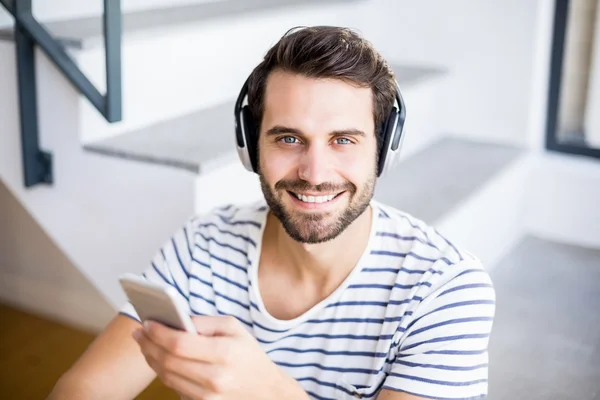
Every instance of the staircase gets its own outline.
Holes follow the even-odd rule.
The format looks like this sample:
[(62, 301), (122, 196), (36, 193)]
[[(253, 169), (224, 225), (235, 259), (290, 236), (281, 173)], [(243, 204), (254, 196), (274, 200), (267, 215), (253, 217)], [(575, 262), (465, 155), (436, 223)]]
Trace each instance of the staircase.
[[(262, 197), (256, 176), (243, 169), (235, 153), (233, 127), (233, 102), (244, 80), (268, 48), (291, 26), (320, 24), (359, 26), (369, 1), (263, 0), (253, 2), (225, 0), (130, 11), (123, 17), (123, 122), (108, 124), (41, 53), (37, 57), (40, 134), (41, 146), (53, 152), (55, 185), (25, 189), (22, 184), (14, 46), (9, 28), (0, 32), (0, 76), (0, 120), (5, 134), (0, 135), (0, 182), (20, 206), (11, 207), (31, 219), (30, 232), (38, 230), (48, 247), (26, 248), (31, 236), (25, 231), (17, 236), (21, 246), (3, 249), (13, 257), (0, 257), (3, 276), (0, 299), (92, 331), (100, 330), (125, 299), (116, 278), (124, 272), (138, 272), (145, 268), (152, 255), (188, 217), (226, 203), (249, 203)], [(546, 202), (546, 211), (536, 207), (537, 201), (554, 189), (545, 180), (553, 167), (563, 171), (554, 185), (573, 185), (573, 177), (580, 177), (578, 188), (600, 180), (600, 166), (594, 164), (592, 172), (579, 172), (580, 161), (537, 154), (520, 145), (474, 140), (472, 134), (455, 134), (438, 112), (446, 108), (453, 72), (428, 63), (409, 62), (399, 57), (391, 60), (409, 110), (401, 163), (394, 174), (378, 181), (375, 198), (430, 222), (492, 267), (528, 232), (577, 241), (582, 235), (578, 225), (556, 220), (551, 227), (545, 216), (558, 203)], [(105, 86), (99, 17), (85, 17), (47, 23), (48, 30), (61, 39), (71, 56), (101, 92)], [(585, 243), (600, 246), (600, 227), (590, 227), (585, 233)], [(588, 204), (600, 204), (598, 190), (585, 192)], [(579, 201), (574, 192), (561, 198), (562, 204)], [(27, 274), (13, 264), (34, 263)], [(20, 257), (38, 251), (43, 258)]]

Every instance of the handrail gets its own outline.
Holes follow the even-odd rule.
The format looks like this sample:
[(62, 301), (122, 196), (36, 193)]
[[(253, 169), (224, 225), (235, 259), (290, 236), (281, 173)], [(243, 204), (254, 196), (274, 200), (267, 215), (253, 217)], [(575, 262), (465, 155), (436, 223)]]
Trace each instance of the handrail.
[(25, 186), (30, 187), (42, 183), (53, 184), (52, 157), (50, 153), (39, 148), (37, 105), (37, 92), (35, 84), (35, 62), (34, 53), (35, 45), (39, 46), (65, 76), (91, 103), (105, 118), (109, 122), (116, 122), (122, 119), (121, 49), (122, 21), (120, 0), (104, 0), (103, 24), (106, 54), (106, 94), (102, 95), (73, 61), (59, 42), (32, 16), (32, 0), (0, 0), (0, 4), (15, 18), (15, 35), (19, 91), (21, 130)]

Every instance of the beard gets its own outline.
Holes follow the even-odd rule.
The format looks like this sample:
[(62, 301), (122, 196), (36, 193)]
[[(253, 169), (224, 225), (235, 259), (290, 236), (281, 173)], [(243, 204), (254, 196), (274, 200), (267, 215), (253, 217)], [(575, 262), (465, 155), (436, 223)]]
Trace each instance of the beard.
[[(276, 183), (273, 188), (266, 181), (263, 174), (259, 172), (260, 185), (266, 201), (271, 211), (281, 223), (288, 235), (297, 242), (309, 244), (322, 243), (333, 239), (340, 235), (343, 231), (363, 213), (370, 203), (375, 189), (376, 174), (375, 170), (365, 184), (358, 190), (357, 186), (349, 182), (338, 184), (325, 182), (316, 186), (302, 180), (281, 180)], [(349, 200), (344, 209), (324, 212), (291, 210), (287, 208), (283, 200), (285, 196), (289, 196), (289, 192), (299, 193), (307, 191), (325, 194), (347, 192)]]

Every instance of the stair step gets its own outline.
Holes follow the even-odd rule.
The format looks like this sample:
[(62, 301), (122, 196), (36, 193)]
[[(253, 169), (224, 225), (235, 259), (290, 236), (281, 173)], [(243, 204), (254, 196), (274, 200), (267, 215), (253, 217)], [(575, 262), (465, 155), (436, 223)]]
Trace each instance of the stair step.
[[(111, 156), (181, 168), (194, 173), (203, 173), (232, 161), (236, 157), (234, 133), (234, 99), (227, 102), (173, 119), (160, 122), (154, 125), (108, 138), (83, 144), (85, 150)], [(393, 65), (399, 84), (403, 89), (410, 88), (419, 82), (440, 75), (441, 71), (433, 68), (399, 65)]]
[(446, 137), (436, 142), (432, 145), (402, 161), (390, 175), (383, 177), (378, 181), (375, 193), (376, 199), (429, 222), (437, 221), (449, 211), (460, 204), (496, 174), (502, 170), (521, 155), (522, 151), (516, 148), (496, 144), (480, 143)]
[(490, 398), (494, 400), (508, 400), (524, 398), (594, 398), (594, 393), (598, 394), (598, 382), (600, 378), (600, 316), (597, 309), (600, 299), (600, 251), (526, 236), (510, 252), (490, 273), (497, 293), (496, 317), (490, 343), (490, 362), (494, 365), (490, 377)]
[[(124, 13), (122, 23), (123, 35), (160, 28), (178, 27), (218, 18), (229, 17), (258, 12), (282, 9), (294, 6), (307, 6), (349, 2), (345, 0), (211, 0), (189, 5), (181, 5)], [(45, 23), (47, 30), (67, 46), (78, 48), (89, 48), (103, 45), (103, 39), (102, 20), (101, 16), (81, 18)], [(0, 39), (14, 40), (13, 28), (0, 29)]]

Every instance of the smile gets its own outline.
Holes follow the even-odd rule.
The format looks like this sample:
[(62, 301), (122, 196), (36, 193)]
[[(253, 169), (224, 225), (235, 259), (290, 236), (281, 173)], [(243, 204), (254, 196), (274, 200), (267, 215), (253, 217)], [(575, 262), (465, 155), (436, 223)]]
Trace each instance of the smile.
[(299, 200), (305, 203), (326, 203), (331, 201), (341, 194), (344, 192), (337, 193), (337, 194), (326, 195), (322, 195), (318, 196), (301, 194), (300, 193), (288, 192), (297, 198)]

